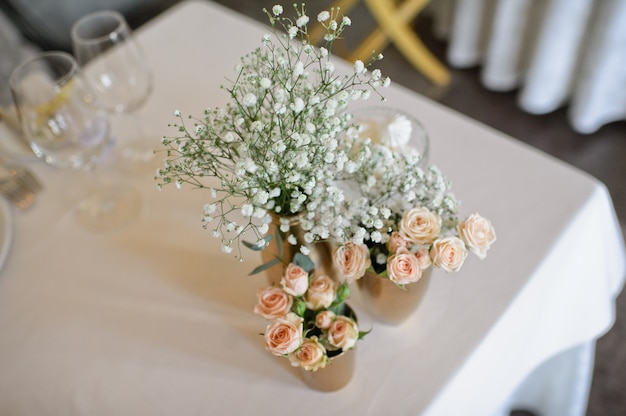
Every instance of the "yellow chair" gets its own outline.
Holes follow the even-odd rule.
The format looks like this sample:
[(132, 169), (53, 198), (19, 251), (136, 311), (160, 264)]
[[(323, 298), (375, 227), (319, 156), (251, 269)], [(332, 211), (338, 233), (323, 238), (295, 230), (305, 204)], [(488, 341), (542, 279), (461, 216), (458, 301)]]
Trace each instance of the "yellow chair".
[[(391, 41), (411, 64), (427, 78), (437, 86), (446, 86), (450, 80), (450, 73), (427, 48), (409, 25), (430, 0), (362, 0), (372, 15), (377, 22), (379, 27), (369, 34), (361, 44), (353, 51), (347, 54), (346, 59), (352, 61), (369, 57), (372, 51), (381, 52)], [(361, 0), (337, 0), (333, 6), (341, 9), (343, 13), (347, 13)], [(320, 34), (312, 33), (312, 38), (317, 39)]]

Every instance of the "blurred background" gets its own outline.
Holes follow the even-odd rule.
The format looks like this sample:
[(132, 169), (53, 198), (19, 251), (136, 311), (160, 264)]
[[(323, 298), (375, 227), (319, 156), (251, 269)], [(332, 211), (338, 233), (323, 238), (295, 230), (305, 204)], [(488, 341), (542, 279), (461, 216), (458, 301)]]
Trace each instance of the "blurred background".
[[(435, 70), (415, 65), (416, 54), (401, 51), (393, 42), (379, 45), (385, 58), (378, 66), (393, 82), (404, 86), (583, 170), (603, 182), (609, 189), (622, 230), (626, 231), (626, 106), (626, 0), (573, 0), (569, 2), (517, 2), (517, 7), (498, 8), (498, 0), (468, 1), (457, 0), (406, 1), (416, 5), (410, 13), (404, 13), (405, 27), (424, 47), (416, 58), (427, 60), (435, 66)], [(0, 0), (0, 105), (10, 105), (7, 81), (12, 68), (35, 50), (70, 50), (70, 26), (82, 15), (98, 9), (114, 9), (123, 13), (134, 28), (138, 28), (179, 0)], [(617, 302), (617, 317), (614, 327), (597, 342), (595, 366), (587, 415), (592, 416), (626, 415), (626, 295), (622, 293)], [(336, 51), (348, 58), (371, 31), (381, 27), (366, 2), (343, 0), (345, 7), (355, 3), (348, 14), (354, 23), (345, 35), (355, 42), (338, 45)], [(263, 23), (267, 21), (262, 7), (271, 8), (277, 0), (213, 0)], [(331, 0), (311, 0), (306, 3), (311, 16), (333, 5)], [(564, 10), (555, 9), (557, 3), (564, 3)], [(423, 11), (419, 3), (429, 3)]]

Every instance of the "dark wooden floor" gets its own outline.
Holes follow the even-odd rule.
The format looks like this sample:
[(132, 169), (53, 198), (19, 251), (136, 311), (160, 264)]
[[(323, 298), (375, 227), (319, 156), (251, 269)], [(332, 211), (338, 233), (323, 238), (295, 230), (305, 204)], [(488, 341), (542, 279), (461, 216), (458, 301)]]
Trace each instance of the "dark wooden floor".
[[(574, 132), (568, 124), (566, 107), (549, 114), (540, 116), (527, 114), (519, 110), (516, 104), (516, 92), (498, 93), (485, 90), (479, 83), (480, 68), (468, 70), (452, 70), (452, 84), (444, 89), (434, 87), (409, 65), (392, 46), (383, 51), (385, 56), (380, 67), (393, 81), (430, 97), (456, 110), (544, 151), (585, 171), (596, 177), (607, 185), (623, 230), (626, 230), (626, 127), (625, 121), (608, 124), (595, 134), (581, 135)], [(626, 415), (626, 295), (622, 294), (617, 301), (617, 319), (612, 329), (598, 341), (594, 374), (587, 416), (611, 416)], [(265, 23), (262, 7), (270, 8), (276, 0), (216, 0), (226, 6), (239, 11)], [(416, 29), (433, 52), (444, 59), (446, 43), (432, 38), (428, 19), (421, 17), (415, 23)], [(360, 32), (365, 33), (372, 29), (373, 23), (365, 10), (356, 9), (350, 15), (354, 24), (347, 36)], [(320, 10), (330, 4), (330, 0), (314, 0), (307, 3), (311, 11)], [(292, 3), (281, 3), (286, 6)]]

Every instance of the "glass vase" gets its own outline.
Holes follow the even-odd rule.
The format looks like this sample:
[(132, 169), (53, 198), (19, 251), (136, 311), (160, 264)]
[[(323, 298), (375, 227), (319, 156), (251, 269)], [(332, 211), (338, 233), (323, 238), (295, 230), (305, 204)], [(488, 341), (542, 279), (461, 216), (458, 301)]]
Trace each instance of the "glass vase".
[(375, 106), (369, 107), (358, 108), (352, 111), (354, 118), (353, 122), (361, 127), (360, 137), (369, 137), (374, 143), (383, 144), (398, 152), (407, 153), (412, 153), (416, 152), (421, 156), (420, 167), (426, 168), (428, 164), (430, 145), (430, 139), (427, 130), (421, 122), (406, 112), (397, 108), (386, 106)]
[(406, 284), (403, 289), (395, 285), (392, 281), (373, 272), (369, 271), (356, 282), (358, 286), (366, 308), (370, 315), (380, 322), (392, 325), (397, 325), (403, 322), (416, 312), (427, 289), (430, 281), (433, 267), (430, 267), (422, 271), (422, 276), (417, 282)]

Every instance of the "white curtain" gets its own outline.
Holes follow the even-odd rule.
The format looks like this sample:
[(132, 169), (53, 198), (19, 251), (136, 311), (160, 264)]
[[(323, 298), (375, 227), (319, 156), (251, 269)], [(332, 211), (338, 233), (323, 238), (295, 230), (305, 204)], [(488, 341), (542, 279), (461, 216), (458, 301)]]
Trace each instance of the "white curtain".
[(519, 107), (530, 113), (541, 114), (550, 112), (562, 106), (568, 106), (569, 119), (574, 130), (584, 134), (593, 133), (607, 123), (626, 118), (626, 0), (433, 0), (431, 5), (437, 33), (449, 40), (448, 63), (453, 67), (464, 68), (482, 65), (482, 84), (490, 90), (507, 91), (519, 88)]

